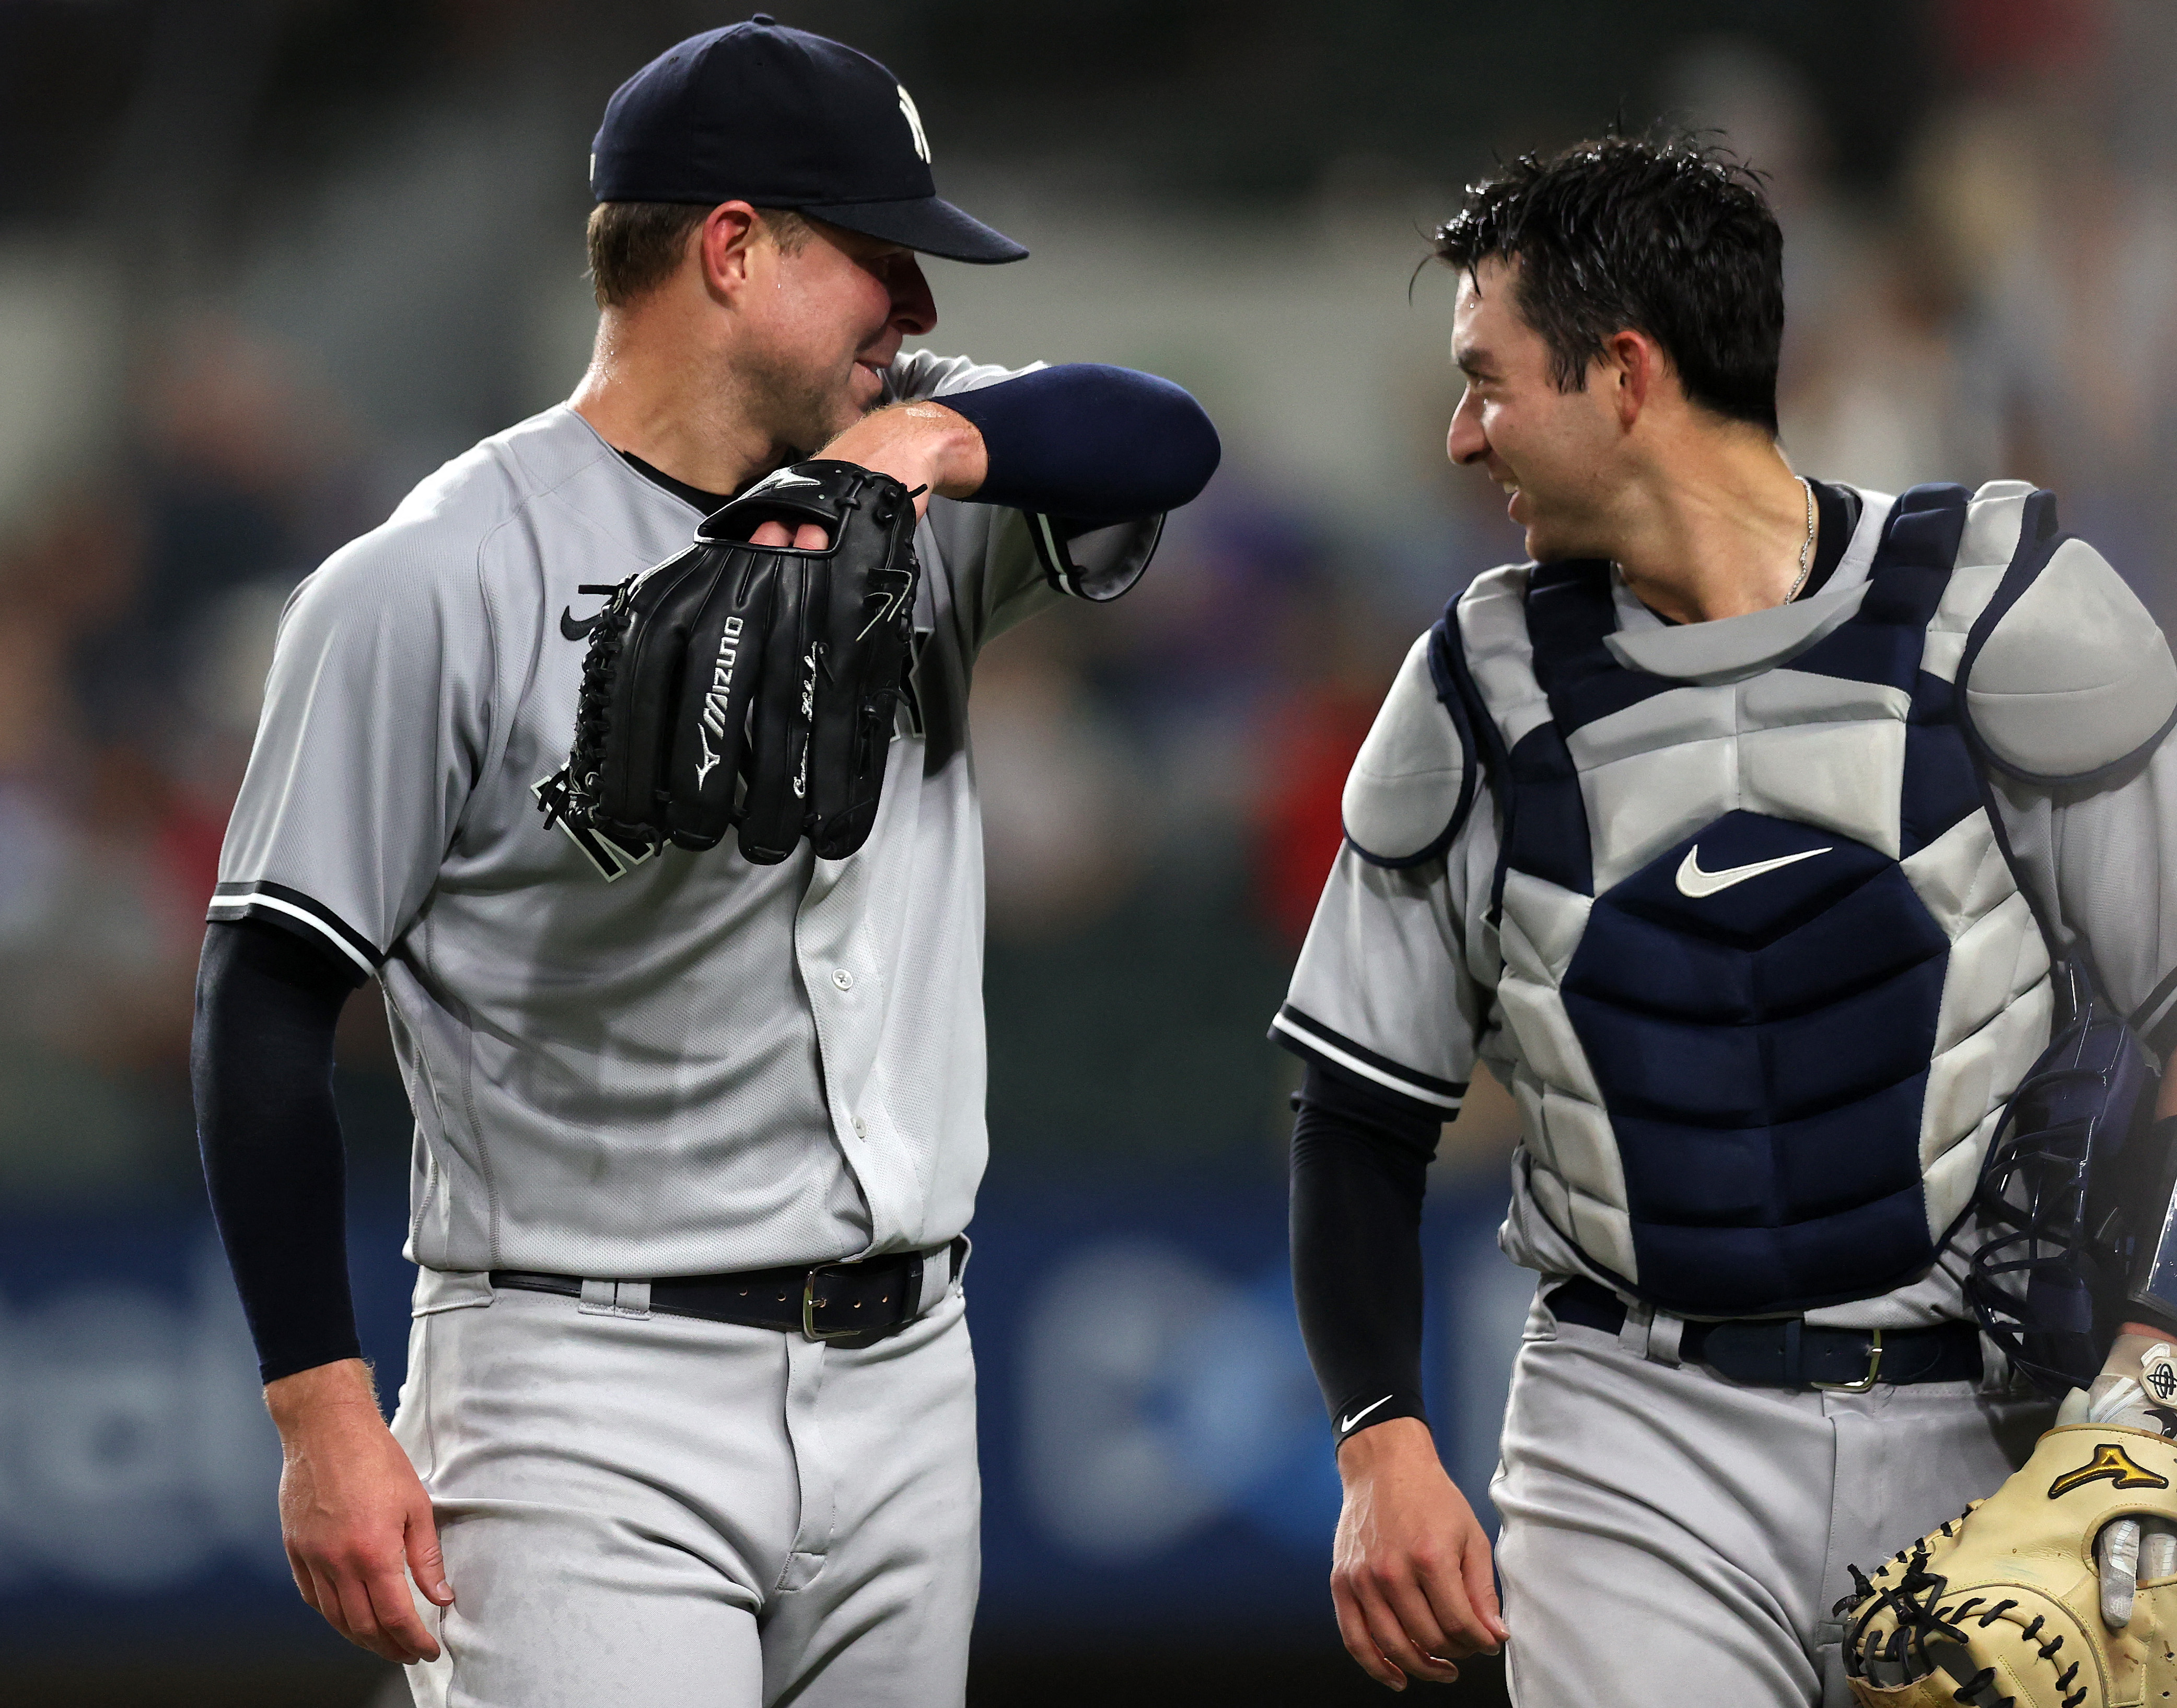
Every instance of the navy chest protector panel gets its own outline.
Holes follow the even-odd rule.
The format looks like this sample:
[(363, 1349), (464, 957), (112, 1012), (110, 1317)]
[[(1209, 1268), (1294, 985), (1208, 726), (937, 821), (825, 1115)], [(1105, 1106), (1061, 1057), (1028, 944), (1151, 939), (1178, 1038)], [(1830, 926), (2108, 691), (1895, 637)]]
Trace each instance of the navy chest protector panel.
[[(1885, 1291), (1924, 1269), (1937, 1252), (1929, 1233), (1919, 1150), (1922, 1111), (1951, 947), (1896, 859), (1835, 831), (1752, 811), (1732, 810), (1597, 896), (1562, 985), (1564, 1006), (1599, 1086), (1620, 1153), (1640, 1295), (1680, 1310), (1732, 1316), (1796, 1310)], [(1961, 487), (1929, 487), (1906, 494), (1888, 521), (1858, 612), (1788, 664), (1790, 670), (1886, 685), (1910, 696), (1901, 779), (1901, 854), (1907, 856), (1981, 807), (1976, 774), (1954, 712), (1951, 685), (1919, 669), (1923, 639), (1956, 555), (1968, 495)], [(1506, 810), (1503, 870), (1520, 870), (1592, 894), (1590, 827), (1566, 738), (1581, 726), (1683, 684), (1621, 666), (1603, 642), (1616, 625), (1606, 566), (1576, 563), (1536, 570), (1526, 604), (1536, 674), (1553, 716), (1498, 759)]]

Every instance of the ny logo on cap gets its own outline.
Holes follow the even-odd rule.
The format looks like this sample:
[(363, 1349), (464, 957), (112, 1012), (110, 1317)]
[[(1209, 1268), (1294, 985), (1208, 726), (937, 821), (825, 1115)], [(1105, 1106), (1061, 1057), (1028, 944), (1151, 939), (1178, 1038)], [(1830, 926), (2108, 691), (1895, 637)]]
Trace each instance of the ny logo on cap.
[(899, 106), (910, 128), (913, 141), (919, 157), (926, 165), (930, 162), (931, 156), (924, 128), (914, 103), (903, 85), (898, 85)]

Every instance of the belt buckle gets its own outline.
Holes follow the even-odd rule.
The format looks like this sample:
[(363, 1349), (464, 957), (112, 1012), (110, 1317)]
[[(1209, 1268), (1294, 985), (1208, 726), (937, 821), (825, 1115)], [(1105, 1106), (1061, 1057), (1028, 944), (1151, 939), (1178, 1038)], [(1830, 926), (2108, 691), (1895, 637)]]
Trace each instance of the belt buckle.
[(827, 1330), (817, 1328), (815, 1314), (819, 1304), (829, 1302), (816, 1299), (816, 1291), (821, 1278), (828, 1271), (843, 1269), (848, 1266), (840, 1263), (815, 1265), (807, 1272), (802, 1295), (801, 1328), (805, 1337), (813, 1341), (829, 1343), (858, 1339), (866, 1331), (861, 1324)]
[(1814, 1389), (1858, 1394), (1869, 1392), (1876, 1384), (1884, 1352), (1882, 1329), (1876, 1329), (1870, 1331), (1871, 1340), (1867, 1372), (1862, 1378), (1852, 1382), (1838, 1383), (1812, 1382), (1809, 1385)]

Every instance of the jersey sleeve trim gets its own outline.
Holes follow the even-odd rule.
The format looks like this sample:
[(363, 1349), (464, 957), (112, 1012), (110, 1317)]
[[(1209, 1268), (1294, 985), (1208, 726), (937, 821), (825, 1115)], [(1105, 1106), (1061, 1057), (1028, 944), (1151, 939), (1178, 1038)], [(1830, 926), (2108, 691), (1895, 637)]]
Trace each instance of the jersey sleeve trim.
[(375, 974), (385, 956), (330, 910), (303, 892), (275, 882), (256, 881), (222, 882), (216, 886), (206, 919), (226, 922), (275, 914), (281, 924), (292, 919), (311, 928), (368, 977)]
[(1371, 1050), (1286, 1002), (1272, 1022), (1271, 1040), (1301, 1056), (1334, 1065), (1449, 1116), (1457, 1115), (1468, 1085), (1423, 1074)]
[[(1159, 543), (1165, 521), (1165, 516), (1115, 524), (1072, 525), (1039, 512), (1023, 511), (1040, 567), (1050, 587), (1062, 595), (1094, 603), (1107, 603), (1130, 590), (1142, 577)], [(1086, 565), (1078, 562), (1071, 545), (1075, 539), (1084, 540), (1094, 561)]]

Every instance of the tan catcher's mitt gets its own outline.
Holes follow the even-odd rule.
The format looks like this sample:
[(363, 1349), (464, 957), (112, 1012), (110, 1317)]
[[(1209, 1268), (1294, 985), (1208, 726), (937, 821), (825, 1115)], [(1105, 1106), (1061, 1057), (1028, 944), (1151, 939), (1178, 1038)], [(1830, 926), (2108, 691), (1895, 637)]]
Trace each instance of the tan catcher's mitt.
[(2082, 1423), (2048, 1431), (2025, 1465), (1989, 1498), (1895, 1557), (1869, 1580), (1854, 1569), (1855, 1595), (1841, 1602), (1847, 1674), (1855, 1698), (1868, 1708), (2158, 1708), (2177, 1692), (2177, 1575), (2142, 1576), (2129, 1623), (2114, 1631), (2103, 1620), (2093, 1546), (2104, 1524), (2128, 1514), (2167, 1517), (2177, 1509), (2177, 1443), (2145, 1429)]

